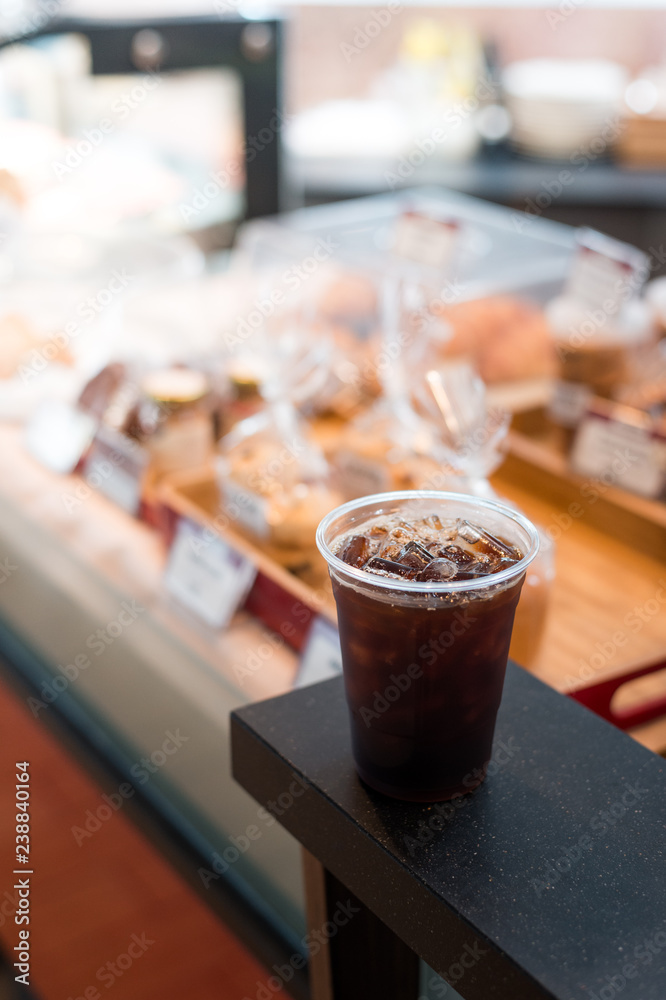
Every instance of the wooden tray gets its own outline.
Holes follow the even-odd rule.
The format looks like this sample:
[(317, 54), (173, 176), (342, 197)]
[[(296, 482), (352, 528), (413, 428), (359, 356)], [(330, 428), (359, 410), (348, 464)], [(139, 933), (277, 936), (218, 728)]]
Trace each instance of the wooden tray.
[[(555, 437), (544, 433), (539, 438), (511, 431), (507, 459), (492, 481), (497, 492), (519, 504), (525, 513), (547, 530), (556, 544), (556, 569), (545, 639), (534, 672), (553, 687), (569, 692), (622, 675), (644, 665), (666, 658), (666, 509), (663, 505), (602, 484), (593, 502), (586, 500), (581, 488), (594, 482), (573, 474)], [(655, 672), (618, 691), (612, 704), (625, 713), (666, 694), (666, 675)], [(633, 734), (653, 750), (666, 748), (666, 719), (640, 726)]]
[(623, 539), (629, 544), (666, 561), (666, 502), (647, 499), (619, 488), (595, 482), (593, 478), (580, 476), (571, 470), (565, 449), (565, 435), (557, 428), (547, 426), (544, 420), (535, 417), (536, 427), (532, 433), (512, 429), (508, 436), (509, 455), (499, 475), (526, 485), (535, 492), (547, 495), (561, 504), (565, 511), (570, 504), (579, 504), (586, 507), (593, 523), (608, 534)]
[(327, 586), (316, 589), (306, 584), (274, 561), (240, 534), (224, 524), (219, 515), (224, 511), (212, 466), (170, 476), (157, 489), (160, 507), (157, 517), (158, 526), (168, 544), (171, 542), (179, 518), (185, 517), (215, 532), (233, 548), (251, 560), (257, 568), (257, 578), (243, 607), (277, 632), (286, 621), (292, 624), (293, 631), (287, 640), (297, 652), (302, 649), (315, 615), (322, 614), (336, 623), (335, 605), (330, 590)]

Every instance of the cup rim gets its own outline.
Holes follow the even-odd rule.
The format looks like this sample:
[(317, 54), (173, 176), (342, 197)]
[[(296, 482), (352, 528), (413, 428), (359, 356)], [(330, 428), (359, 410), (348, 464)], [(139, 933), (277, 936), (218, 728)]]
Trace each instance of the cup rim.
[[(525, 571), (539, 550), (539, 533), (533, 523), (521, 513), (498, 501), (450, 491), (404, 490), (372, 494), (349, 501), (333, 509), (321, 520), (316, 533), (316, 545), (331, 569), (350, 577), (367, 587), (412, 593), (433, 594), (480, 590), (509, 581)], [(346, 563), (332, 552), (325, 540), (325, 534), (333, 519), (367, 505), (376, 505), (403, 500), (413, 500), (428, 499), (470, 503), (507, 516), (527, 532), (530, 542), (528, 550), (518, 562), (499, 572), (471, 580), (431, 581), (398, 580), (374, 575)], [(374, 516), (381, 514), (382, 510), (377, 510)]]

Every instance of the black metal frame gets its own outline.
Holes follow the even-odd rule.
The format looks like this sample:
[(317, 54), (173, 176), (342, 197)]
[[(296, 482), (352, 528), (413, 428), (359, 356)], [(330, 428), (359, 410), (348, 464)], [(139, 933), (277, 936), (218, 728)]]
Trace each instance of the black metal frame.
[[(264, 144), (257, 140), (258, 133), (283, 113), (280, 74), (283, 44), (283, 22), (276, 18), (254, 21), (239, 17), (227, 18), (205, 16), (162, 19), (113, 21), (58, 18), (40, 29), (19, 39), (6, 40), (0, 47), (14, 41), (27, 41), (41, 36), (74, 33), (82, 34), (89, 40), (92, 56), (92, 73), (96, 75), (146, 72), (147, 67), (138, 65), (133, 54), (133, 43), (138, 32), (148, 29), (157, 33), (162, 40), (164, 54), (153, 68), (161, 72), (177, 70), (227, 67), (237, 72), (242, 82), (244, 109), (246, 189), (246, 218), (275, 214), (280, 208), (281, 174), (280, 129), (275, 129), (274, 139)], [(251, 45), (252, 34), (262, 27), (270, 43), (261, 48)]]

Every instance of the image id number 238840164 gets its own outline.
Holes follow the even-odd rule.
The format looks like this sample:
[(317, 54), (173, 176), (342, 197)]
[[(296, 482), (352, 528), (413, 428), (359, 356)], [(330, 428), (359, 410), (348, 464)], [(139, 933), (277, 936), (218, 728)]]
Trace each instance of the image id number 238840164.
[(23, 877), (15, 879), (14, 889), (18, 895), (15, 916), (15, 923), (18, 928), (18, 940), (13, 949), (15, 960), (12, 964), (16, 970), (15, 981), (28, 986), (30, 981), (30, 934), (29, 930), (30, 918), (30, 882), (33, 872), (30, 856), (30, 787), (29, 762), (16, 762), (16, 785), (15, 868), (12, 874)]

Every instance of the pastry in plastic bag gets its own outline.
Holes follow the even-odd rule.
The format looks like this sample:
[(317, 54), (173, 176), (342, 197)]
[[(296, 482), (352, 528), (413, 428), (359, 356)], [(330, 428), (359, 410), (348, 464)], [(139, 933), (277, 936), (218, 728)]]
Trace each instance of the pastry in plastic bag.
[(306, 438), (297, 413), (289, 403), (279, 402), (236, 426), (219, 444), (217, 467), (218, 484), (227, 512), (233, 514), (235, 528), (252, 539), (272, 558), (311, 584), (319, 585), (326, 580), (326, 570), (315, 544), (316, 528), (323, 516), (339, 503), (342, 497), (329, 486), (329, 468), (320, 450)]

